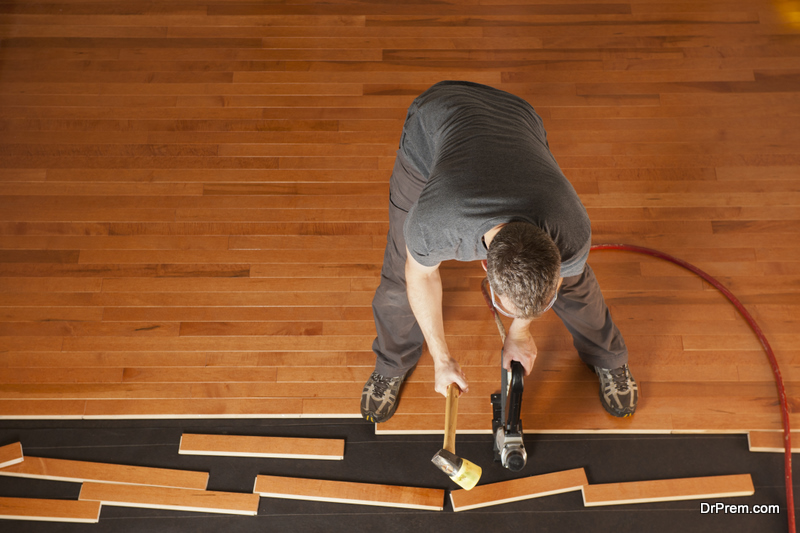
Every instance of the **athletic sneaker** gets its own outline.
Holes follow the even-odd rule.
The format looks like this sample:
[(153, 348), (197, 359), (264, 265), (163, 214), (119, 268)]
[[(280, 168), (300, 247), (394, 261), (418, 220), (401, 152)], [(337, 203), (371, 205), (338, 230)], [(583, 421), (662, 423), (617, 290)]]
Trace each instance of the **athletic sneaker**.
[(638, 400), (638, 386), (629, 369), (628, 364), (614, 369), (607, 369), (594, 366), (593, 368), (600, 381), (600, 400), (606, 411), (616, 417), (628, 417), (634, 414)]
[(374, 371), (363, 388), (361, 400), (361, 413), (363, 418), (369, 422), (374, 423), (381, 423), (390, 419), (393, 415), (396, 409), (398, 402), (399, 391), (405, 376), (390, 378), (385, 377)]

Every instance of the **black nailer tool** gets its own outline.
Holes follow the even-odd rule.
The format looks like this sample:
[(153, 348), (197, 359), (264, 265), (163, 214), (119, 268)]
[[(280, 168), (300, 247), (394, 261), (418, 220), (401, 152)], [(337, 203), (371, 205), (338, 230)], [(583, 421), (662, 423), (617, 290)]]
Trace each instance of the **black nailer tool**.
[[(521, 417), (522, 396), (524, 387), (524, 367), (517, 361), (511, 361), (511, 372), (502, 368), (502, 350), (501, 352), (501, 392), (490, 395), (493, 408), (492, 428), (494, 440), (494, 460), (501, 462), (502, 466), (516, 472), (522, 470), (526, 464), (527, 456), (523, 441), (523, 435)], [(488, 287), (488, 279), (483, 279), (481, 287), (482, 293), (492, 313), (503, 343), (506, 336), (505, 328), (496, 311)]]
[(492, 430), (494, 438), (494, 460), (501, 462), (502, 466), (514, 472), (522, 470), (526, 466), (527, 455), (524, 445), (521, 418), (522, 395), (524, 387), (524, 368), (518, 361), (512, 361), (510, 372), (501, 368), (501, 392), (490, 395), (493, 408)]

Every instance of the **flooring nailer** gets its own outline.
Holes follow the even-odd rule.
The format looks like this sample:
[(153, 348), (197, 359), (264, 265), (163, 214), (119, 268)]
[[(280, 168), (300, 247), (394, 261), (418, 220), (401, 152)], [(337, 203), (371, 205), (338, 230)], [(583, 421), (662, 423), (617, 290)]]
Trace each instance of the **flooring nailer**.
[[(524, 369), (521, 363), (512, 360), (510, 372), (502, 368), (502, 350), (501, 353), (501, 392), (490, 395), (493, 408), (492, 430), (493, 434), (494, 460), (500, 462), (502, 466), (516, 472), (522, 470), (526, 464), (527, 454), (524, 446), (521, 416), (522, 395), (524, 388)], [(488, 289), (488, 279), (484, 279), (481, 288), (484, 297), (491, 310), (500, 334), (503, 344), (506, 336), (505, 328), (494, 308)]]

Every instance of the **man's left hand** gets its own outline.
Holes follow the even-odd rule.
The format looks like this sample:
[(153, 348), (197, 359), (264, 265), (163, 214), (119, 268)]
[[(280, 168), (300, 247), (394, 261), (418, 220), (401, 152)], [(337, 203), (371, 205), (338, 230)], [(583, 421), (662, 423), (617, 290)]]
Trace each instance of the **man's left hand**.
[(517, 331), (512, 327), (507, 336), (504, 344), (502, 365), (504, 369), (510, 370), (511, 366), (511, 361), (517, 361), (521, 363), (525, 371), (526, 376), (530, 374), (537, 354), (537, 348), (533, 338), (528, 327), (521, 328)]

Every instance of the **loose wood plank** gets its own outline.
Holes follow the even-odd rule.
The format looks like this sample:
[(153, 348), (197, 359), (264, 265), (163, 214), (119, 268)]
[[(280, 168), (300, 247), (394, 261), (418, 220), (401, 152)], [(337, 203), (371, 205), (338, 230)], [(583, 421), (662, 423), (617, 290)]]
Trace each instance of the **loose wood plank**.
[(443, 510), (445, 490), (361, 483), (259, 475), (256, 479), (254, 492), (263, 497), (267, 497), (364, 505), (406, 508), (426, 510)]
[(114, 506), (172, 510), (194, 512), (202, 512), (254, 516), (258, 514), (259, 495), (187, 489), (156, 487), (117, 484), (97, 483), (83, 483), (79, 499), (83, 501), (97, 501), (105, 505)]
[(220, 435), (183, 434), (178, 452), (185, 455), (200, 455), (275, 458), (334, 460), (343, 460), (345, 441), (340, 439), (323, 439)]
[(754, 487), (750, 474), (703, 477), (607, 484), (587, 485), (583, 490), (584, 505), (588, 507), (607, 505), (614, 505), (698, 499), (749, 496), (754, 494)]
[(85, 482), (96, 481), (114, 484), (130, 484), (198, 489), (206, 489), (209, 473), (113, 464), (32, 457), (26, 457), (23, 462), (0, 470), (0, 475), (6, 476), (72, 482)]
[[(761, 431), (752, 431), (748, 433), (748, 443), (750, 452), (766, 452), (785, 453), (785, 448), (784, 436), (783, 432)], [(792, 432), (791, 436), (792, 442), (792, 453), (800, 453), (800, 432)]]
[(21, 443), (15, 443), (0, 447), (0, 469), (8, 467), (23, 462), (24, 458)]
[(3, 497), (0, 500), (0, 519), (57, 522), (98, 523), (101, 506), (100, 502), (88, 502), (66, 500), (39, 499)]
[(571, 470), (534, 476), (478, 486), (469, 491), (463, 489), (451, 491), (450, 495), (453, 508), (455, 512), (519, 501), (572, 491), (579, 490), (588, 483), (584, 469), (580, 468)]

